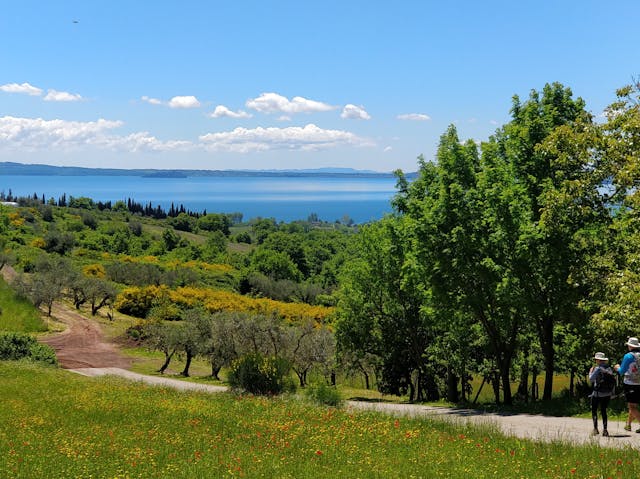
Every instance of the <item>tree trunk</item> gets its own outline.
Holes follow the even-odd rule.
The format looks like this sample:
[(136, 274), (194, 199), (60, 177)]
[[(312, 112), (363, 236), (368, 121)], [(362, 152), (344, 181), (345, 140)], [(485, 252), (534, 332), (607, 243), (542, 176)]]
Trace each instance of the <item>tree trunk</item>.
[(184, 369), (181, 374), (181, 375), (185, 377), (189, 377), (189, 370), (193, 356), (191, 352), (187, 350), (186, 353), (186, 361)]
[(542, 400), (551, 400), (552, 396), (553, 380), (555, 358), (553, 340), (554, 336), (553, 329), (553, 319), (550, 317), (546, 317), (539, 321), (539, 334), (541, 349), (543, 357), (545, 372), (545, 377)]
[(211, 377), (212, 377), (217, 380), (220, 380), (219, 375), (220, 369), (221, 371), (221, 366), (219, 366), (212, 361), (211, 364)]
[(534, 368), (532, 372), (531, 394), (531, 396), (533, 400), (537, 400), (539, 396), (538, 391), (538, 387), (537, 380), (538, 372), (537, 368)]
[(459, 398), (457, 386), (458, 382), (458, 378), (452, 369), (452, 368), (448, 367), (447, 372), (447, 397), (448, 401), (456, 403), (459, 401)]
[(175, 350), (170, 352), (169, 351), (165, 351), (165, 360), (163, 364), (158, 371), (159, 373), (164, 374), (165, 371), (168, 367), (173, 356), (175, 352)]
[(519, 384), (517, 392), (518, 397), (522, 399), (525, 403), (528, 402), (529, 395), (528, 392), (529, 369), (529, 365), (528, 361), (525, 361), (522, 367), (521, 375)]
[(411, 379), (411, 377), (408, 378), (409, 396), (409, 402), (412, 403), (414, 402), (415, 396), (415, 388), (413, 383)]
[(476, 404), (479, 396), (486, 382), (487, 378), (486, 374), (485, 376), (484, 374), (482, 382), (477, 392), (473, 401), (473, 404)]
[(512, 397), (510, 379), (510, 372), (508, 367), (501, 372), (501, 376), (503, 391), (503, 401), (505, 405), (512, 405), (513, 402)]
[(571, 368), (570, 372), (570, 376), (569, 393), (570, 397), (574, 397), (575, 389), (575, 369)]
[(491, 382), (494, 394), (496, 404), (500, 404), (500, 390), (499, 373), (495, 371), (491, 373)]
[(366, 370), (365, 371), (363, 367), (362, 373), (363, 372), (364, 377), (365, 381), (365, 389), (368, 390), (370, 389), (370, 383), (369, 376)]

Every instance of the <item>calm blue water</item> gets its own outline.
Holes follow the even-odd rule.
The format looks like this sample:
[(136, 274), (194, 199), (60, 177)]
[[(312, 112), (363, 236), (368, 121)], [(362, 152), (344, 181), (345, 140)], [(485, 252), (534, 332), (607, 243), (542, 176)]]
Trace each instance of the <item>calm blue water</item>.
[(29, 196), (35, 193), (40, 197), (57, 199), (64, 194), (76, 197), (87, 196), (97, 201), (114, 201), (130, 198), (144, 205), (151, 202), (153, 206), (161, 205), (167, 211), (172, 202), (177, 206), (183, 204), (186, 209), (198, 212), (221, 213), (241, 212), (245, 221), (257, 217), (272, 217), (279, 221), (306, 220), (311, 213), (316, 213), (321, 220), (328, 221), (343, 220), (345, 214), (358, 224), (379, 219), (386, 213), (391, 212), (390, 201), (395, 193), (396, 178), (372, 178), (264, 177), (199, 177), (177, 178), (148, 178), (129, 176), (5, 176), (0, 179), (0, 191), (11, 192), (16, 196)]

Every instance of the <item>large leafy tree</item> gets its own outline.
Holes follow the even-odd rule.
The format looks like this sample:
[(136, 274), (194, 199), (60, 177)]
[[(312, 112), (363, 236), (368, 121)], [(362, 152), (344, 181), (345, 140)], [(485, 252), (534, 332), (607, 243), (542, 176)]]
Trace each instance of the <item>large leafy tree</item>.
[(597, 296), (591, 298), (598, 308), (592, 322), (607, 348), (619, 347), (625, 337), (640, 335), (638, 326), (640, 318), (640, 208), (640, 94), (640, 81), (618, 90), (616, 101), (609, 106), (606, 112), (607, 120), (602, 126), (603, 138), (601, 164), (602, 173), (608, 180), (605, 192), (614, 220), (607, 232), (606, 252), (594, 257), (594, 262), (599, 268), (593, 270), (593, 276), (598, 275), (599, 283), (602, 287)]
[(554, 333), (556, 326), (566, 323), (584, 322), (585, 318), (579, 307), (581, 299), (585, 296), (587, 285), (578, 280), (585, 251), (585, 232), (600, 221), (605, 221), (606, 213), (598, 189), (601, 181), (593, 153), (599, 141), (596, 131), (581, 99), (573, 99), (571, 90), (559, 84), (546, 84), (541, 93), (532, 91), (528, 100), (523, 103), (515, 96), (512, 111), (513, 119), (495, 134), (486, 150), (488, 155), (499, 157), (513, 168), (518, 182), (524, 186), (530, 207), (530, 233), (526, 241), (527, 254), (516, 273), (523, 291), (522, 306), (535, 325), (544, 363), (545, 375), (543, 399), (550, 399), (555, 371), (555, 350)]
[(527, 199), (522, 187), (516, 180), (512, 166), (497, 155), (486, 154), (480, 159), (477, 147), (472, 141), (461, 145), (455, 127), (451, 126), (442, 136), (435, 165), (422, 162), (419, 180), (397, 202), (415, 222), (417, 257), (432, 289), (437, 309), (452, 311), (450, 320), (471, 321), (479, 324), (486, 335), (490, 353), (500, 374), (505, 403), (512, 401), (510, 387), (511, 367), (518, 345), (519, 335), (525, 323), (525, 318), (517, 304), (521, 301), (521, 285), (517, 274), (523, 254), (522, 239), (527, 233), (529, 214)]
[(366, 226), (360, 234), (358, 248), (359, 256), (345, 267), (339, 302), (339, 317), (336, 327), (336, 332), (339, 351), (351, 351), (358, 361), (372, 356), (377, 358), (379, 389), (384, 392), (394, 394), (409, 393), (410, 399), (427, 399), (429, 390), (428, 384), (434, 380), (429, 374), (424, 353), (433, 335), (430, 325), (428, 308), (424, 308), (426, 292), (413, 255), (411, 242), (412, 232), (400, 218), (388, 217), (377, 223)]

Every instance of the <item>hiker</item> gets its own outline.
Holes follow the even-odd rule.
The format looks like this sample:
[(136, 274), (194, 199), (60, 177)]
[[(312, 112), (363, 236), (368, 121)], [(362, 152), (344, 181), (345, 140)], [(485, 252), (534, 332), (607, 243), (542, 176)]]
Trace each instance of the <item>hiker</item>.
[(595, 365), (589, 370), (589, 380), (592, 384), (593, 390), (591, 394), (591, 409), (594, 428), (591, 435), (599, 435), (598, 424), (598, 408), (600, 408), (603, 430), (602, 435), (608, 438), (609, 434), (607, 428), (608, 423), (607, 408), (615, 388), (615, 373), (607, 363), (608, 359), (603, 352), (598, 352), (594, 355)]
[[(614, 365), (614, 370), (620, 375), (624, 377), (623, 383), (625, 399), (628, 405), (629, 414), (624, 429), (631, 432), (631, 425), (634, 418), (640, 423), (640, 412), (637, 407), (640, 402), (640, 343), (637, 337), (630, 337), (625, 344), (628, 348), (628, 352), (624, 355), (621, 364)], [(640, 434), (640, 428), (635, 431)]]

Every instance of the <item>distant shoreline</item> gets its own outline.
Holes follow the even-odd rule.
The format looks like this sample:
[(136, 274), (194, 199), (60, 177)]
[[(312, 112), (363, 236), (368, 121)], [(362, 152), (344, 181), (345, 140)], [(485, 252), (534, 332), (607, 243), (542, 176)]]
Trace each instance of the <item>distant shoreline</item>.
[[(95, 168), (56, 166), (41, 164), (25, 164), (13, 162), (0, 162), (0, 176), (139, 176), (149, 178), (175, 178), (198, 177), (324, 177), (328, 178), (335, 177), (395, 177), (393, 172), (386, 173), (346, 168), (331, 168), (288, 170), (221, 170), (179, 169), (127, 169)], [(417, 173), (404, 173), (409, 178), (414, 177)]]

